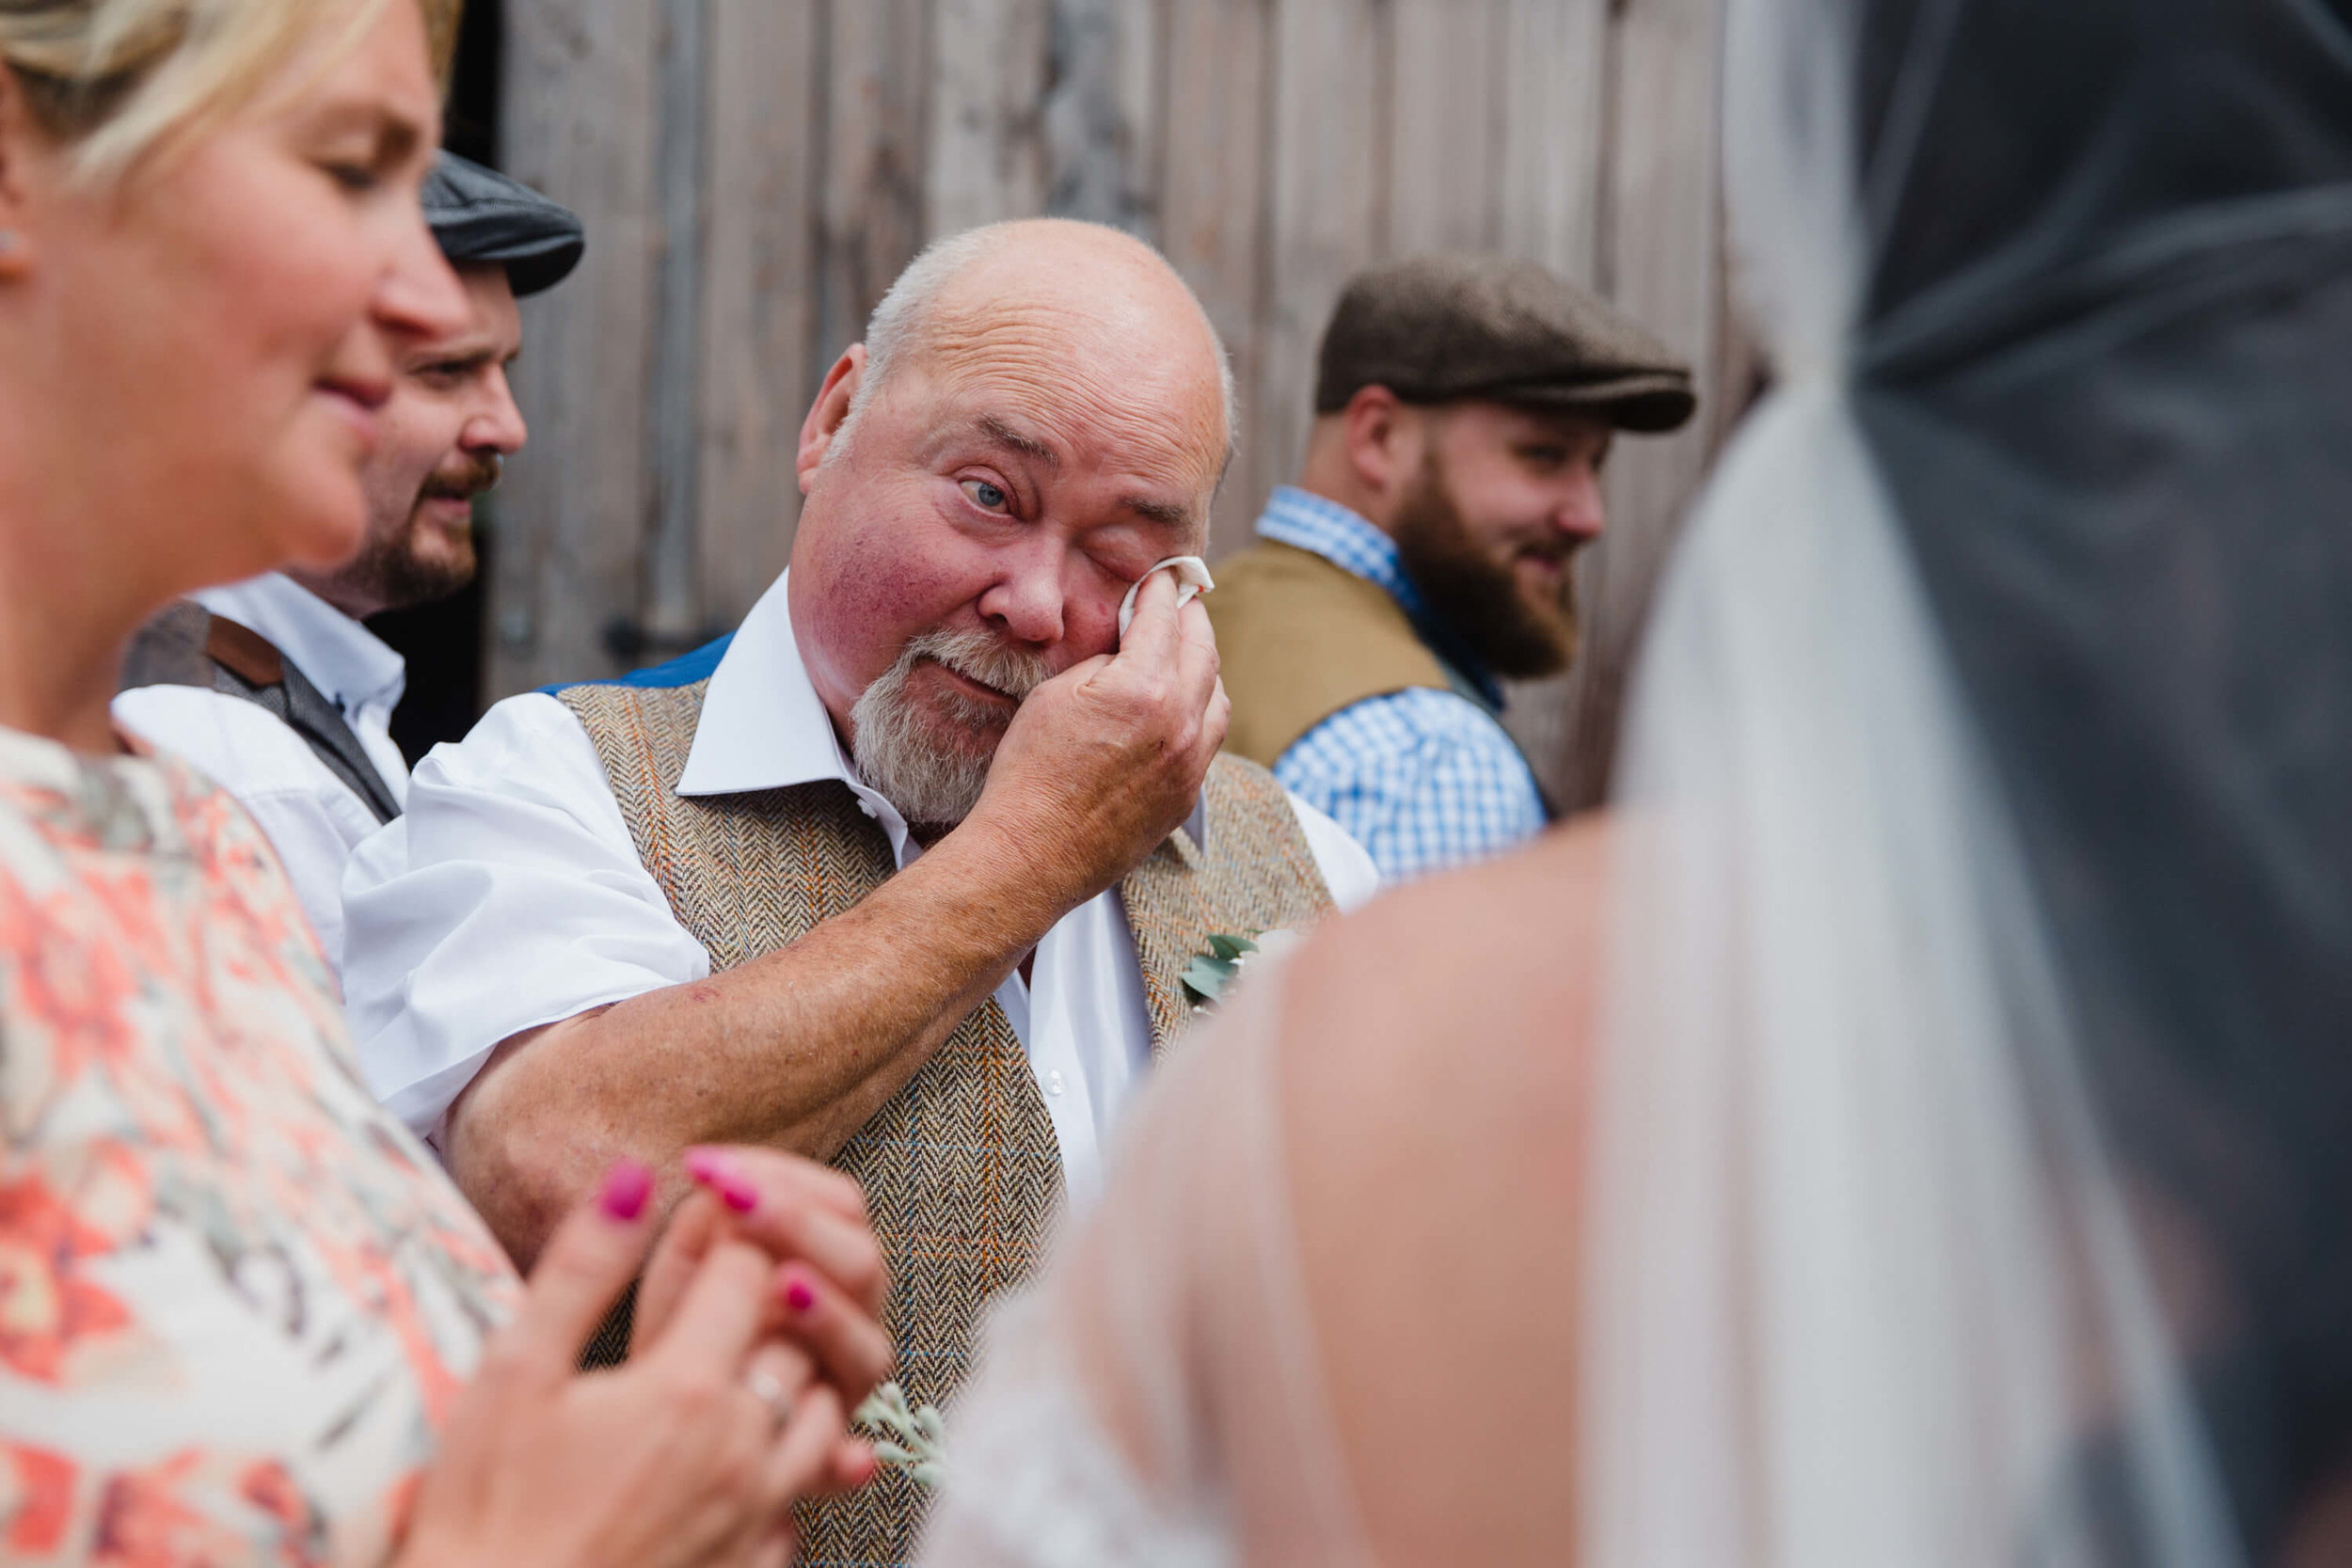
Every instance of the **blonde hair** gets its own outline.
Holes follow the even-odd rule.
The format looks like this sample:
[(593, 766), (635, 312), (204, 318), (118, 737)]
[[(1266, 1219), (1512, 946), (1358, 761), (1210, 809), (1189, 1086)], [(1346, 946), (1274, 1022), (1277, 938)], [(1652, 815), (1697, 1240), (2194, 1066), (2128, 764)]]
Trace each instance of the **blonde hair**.
[[(82, 171), (94, 177), (119, 172), (175, 135), (197, 133), (243, 108), (320, 23), (320, 0), (0, 0), (0, 63), (10, 71), (45, 132), (76, 147)], [(423, 13), (436, 72), (446, 79), (464, 0), (415, 0)], [(355, 40), (390, 0), (348, 0), (350, 39)]]

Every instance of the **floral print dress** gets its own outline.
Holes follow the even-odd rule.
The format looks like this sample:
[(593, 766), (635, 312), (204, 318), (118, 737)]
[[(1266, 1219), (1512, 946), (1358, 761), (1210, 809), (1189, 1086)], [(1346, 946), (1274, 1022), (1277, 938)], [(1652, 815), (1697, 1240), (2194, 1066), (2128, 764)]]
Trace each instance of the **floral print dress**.
[(266, 841), (229, 796), (167, 757), (95, 758), (0, 728), (0, 1563), (89, 1563), (142, 1567), (378, 1563), (389, 1554), (438, 1428), (518, 1288), (503, 1254), (423, 1148), (364, 1089), (317, 943)]

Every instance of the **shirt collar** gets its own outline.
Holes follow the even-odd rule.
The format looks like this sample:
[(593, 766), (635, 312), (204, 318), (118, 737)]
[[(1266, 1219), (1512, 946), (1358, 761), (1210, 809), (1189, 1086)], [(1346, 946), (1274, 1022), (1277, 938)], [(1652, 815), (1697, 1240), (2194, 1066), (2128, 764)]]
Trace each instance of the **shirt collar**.
[(348, 716), (364, 708), (395, 706), (405, 691), (405, 659), (358, 622), (282, 574), (269, 574), (234, 584), (199, 591), (193, 597), (209, 611), (247, 627), (273, 644), (307, 679)]
[[(895, 806), (858, 777), (801, 657), (789, 617), (787, 571), (764, 593), (735, 635), (710, 677), (688, 760), (675, 790), (683, 797), (741, 793), (832, 780), (850, 787), (867, 815), (882, 826), (901, 864), (909, 859), (907, 824)], [(1204, 842), (1205, 800), (1198, 801), (1185, 826), (1197, 844)]]
[(1494, 713), (1502, 712), (1505, 696), (1490, 671), (1463, 646), (1459, 636), (1435, 614), (1406, 573), (1393, 539), (1358, 513), (1327, 498), (1295, 486), (1277, 485), (1255, 527), (1259, 537), (1313, 553), (1390, 593), (1431, 649), (1467, 679)]

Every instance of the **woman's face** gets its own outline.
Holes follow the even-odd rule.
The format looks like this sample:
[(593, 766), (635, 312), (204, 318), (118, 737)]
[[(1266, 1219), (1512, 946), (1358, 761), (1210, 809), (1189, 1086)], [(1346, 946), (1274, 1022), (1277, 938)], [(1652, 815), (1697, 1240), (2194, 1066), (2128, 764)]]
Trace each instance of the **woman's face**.
[(390, 0), (354, 46), (345, 5), (322, 7), (314, 34), (245, 111), (193, 141), (167, 145), (115, 183), (74, 183), (63, 148), (38, 148), (16, 166), (24, 179), (20, 326), (38, 324), (39, 351), (25, 356), (50, 472), (65, 483), (47, 514), (84, 538), (90, 562), (134, 572), (155, 599), (291, 562), (326, 568), (354, 553), (365, 534), (360, 467), (374, 446), (375, 410), (389, 395), (396, 345), (403, 335), (450, 331), (464, 318), (464, 295), (423, 225), (417, 191), (438, 138), (437, 98), (416, 0)]

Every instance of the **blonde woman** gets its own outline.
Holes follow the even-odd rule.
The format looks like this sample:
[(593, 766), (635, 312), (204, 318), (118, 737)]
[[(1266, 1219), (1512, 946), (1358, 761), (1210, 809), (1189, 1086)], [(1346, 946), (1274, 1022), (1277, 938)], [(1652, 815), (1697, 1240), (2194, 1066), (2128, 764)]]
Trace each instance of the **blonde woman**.
[(752, 1151), (699, 1151), (702, 1182), (648, 1269), (636, 1359), (622, 1372), (580, 1376), (573, 1358), (647, 1250), (659, 1209), (651, 1172), (626, 1166), (559, 1232), (527, 1290), (432, 1161), (360, 1086), (320, 953), (263, 839), (227, 797), (167, 758), (136, 753), (107, 722), (117, 652), (141, 619), (180, 593), (291, 562), (325, 567), (351, 551), (363, 527), (359, 475), (400, 334), (440, 329), (462, 302), (422, 224), (416, 191), (438, 135), (435, 69), (453, 30), (456, 0), (0, 0), (0, 1559), (9, 1562), (657, 1564), (785, 1561), (795, 1497), (862, 1478), (842, 1414), (887, 1359), (874, 1312), (881, 1276), (851, 1191), (825, 1173)]

